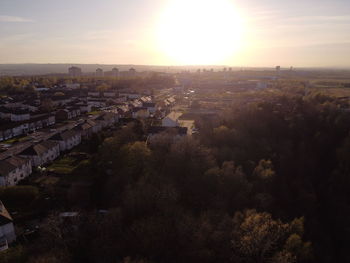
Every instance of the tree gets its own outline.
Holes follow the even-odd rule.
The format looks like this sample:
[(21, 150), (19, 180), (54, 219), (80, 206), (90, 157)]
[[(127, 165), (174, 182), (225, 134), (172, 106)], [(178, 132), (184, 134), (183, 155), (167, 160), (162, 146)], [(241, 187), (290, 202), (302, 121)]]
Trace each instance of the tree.
[(9, 248), (9, 249), (0, 253), (0, 262), (3, 263), (23, 263), (27, 262), (27, 256), (26, 251), (22, 246), (18, 245), (19, 246)]
[(42, 100), (40, 107), (43, 111), (47, 112), (51, 112), (54, 108), (54, 104), (52, 100), (49, 98), (45, 98), (47, 99)]
[(104, 84), (99, 85), (96, 89), (98, 91), (103, 91), (101, 92), (109, 90), (111, 88), (110, 85), (104, 83)]
[(263, 181), (268, 181), (272, 179), (275, 175), (275, 171), (274, 173), (272, 162), (269, 160), (263, 160), (265, 159), (261, 160), (260, 161), (258, 165), (255, 169), (254, 171), (254, 175), (259, 179)]
[(121, 149), (121, 157), (123, 161), (124, 167), (123, 171), (133, 178), (136, 178), (141, 176), (147, 174), (151, 155), (151, 152), (145, 143), (146, 142), (138, 142), (131, 143), (123, 146)]
[(238, 210), (244, 209), (250, 202), (250, 195), (252, 188), (252, 184), (248, 181), (247, 177), (243, 172), (241, 167), (236, 167), (233, 161), (229, 162), (224, 162), (221, 169), (217, 170), (217, 177), (219, 180), (219, 185), (218, 192), (221, 199), (226, 205), (226, 211), (231, 214)]
[(201, 145), (194, 138), (182, 138), (172, 144), (168, 157), (164, 165), (164, 175), (167, 176), (182, 193), (181, 195), (182, 203), (185, 205), (198, 210), (203, 209), (209, 204), (207, 202), (209, 197), (213, 195), (216, 185), (215, 180), (211, 174), (205, 174), (206, 171), (215, 166), (215, 161), (209, 149)]
[(274, 220), (270, 214), (266, 213), (258, 213), (254, 210), (248, 210), (243, 213), (239, 212), (235, 213), (234, 222), (235, 226), (232, 235), (232, 241), (233, 257), (239, 261), (237, 262), (256, 262), (261, 263), (279, 260), (283, 262), (294, 262), (309, 259), (311, 254), (311, 243), (302, 241), (303, 230), (301, 225), (304, 220), (301, 219), (291, 223), (284, 223), (279, 220)]
[(31, 204), (38, 199), (39, 195), (39, 191), (37, 187), (31, 186), (13, 186), (9, 187), (0, 187), (0, 200), (4, 202), (7, 206), (13, 209), (20, 207), (25, 207)]

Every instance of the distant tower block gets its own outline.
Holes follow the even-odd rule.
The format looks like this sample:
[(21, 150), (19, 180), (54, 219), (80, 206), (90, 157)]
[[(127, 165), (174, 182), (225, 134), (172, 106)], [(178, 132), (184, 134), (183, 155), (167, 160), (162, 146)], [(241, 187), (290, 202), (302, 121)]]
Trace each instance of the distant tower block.
[(113, 68), (112, 71), (112, 76), (115, 77), (119, 77), (119, 69), (117, 68)]
[(134, 68), (130, 68), (129, 71), (129, 76), (133, 77), (136, 76), (136, 70)]
[(279, 72), (280, 72), (281, 68), (280, 66), (276, 66), (276, 71)]
[(73, 66), (68, 69), (68, 74), (72, 77), (80, 77), (82, 75), (82, 71), (81, 68)]
[(103, 77), (104, 75), (104, 73), (102, 69), (101, 68), (97, 68), (99, 69), (96, 69), (96, 73), (95, 76), (98, 77)]

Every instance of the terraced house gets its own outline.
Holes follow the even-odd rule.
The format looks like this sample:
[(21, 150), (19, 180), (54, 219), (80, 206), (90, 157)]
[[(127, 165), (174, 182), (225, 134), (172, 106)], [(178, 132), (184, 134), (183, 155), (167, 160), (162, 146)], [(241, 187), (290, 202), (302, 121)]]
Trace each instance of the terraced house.
[(78, 145), (81, 143), (81, 134), (79, 131), (69, 130), (61, 133), (57, 133), (48, 140), (53, 141), (59, 143), (59, 148), (61, 152), (69, 150)]
[(60, 152), (59, 143), (52, 141), (47, 140), (49, 141), (44, 141), (35, 145), (33, 145), (29, 147), (17, 155), (28, 158), (31, 160), (32, 166), (36, 166), (35, 167), (43, 165), (53, 161), (54, 160), (60, 155)]
[(11, 216), (1, 201), (0, 202), (0, 251), (2, 251), (8, 249), (8, 245), (14, 242), (16, 239), (15, 228), (14, 230), (13, 220)]
[(11, 186), (15, 185), (21, 180), (25, 178), (31, 174), (32, 172), (32, 166), (31, 161), (30, 159), (14, 156), (0, 161), (0, 186)]

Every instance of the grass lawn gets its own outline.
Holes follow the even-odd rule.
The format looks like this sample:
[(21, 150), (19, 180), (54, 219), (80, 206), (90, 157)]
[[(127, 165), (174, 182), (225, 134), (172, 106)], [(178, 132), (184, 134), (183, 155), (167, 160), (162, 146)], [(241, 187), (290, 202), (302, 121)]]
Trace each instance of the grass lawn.
[(80, 160), (73, 157), (68, 156), (64, 156), (64, 157), (59, 159), (55, 161), (49, 166), (47, 168), (48, 171), (60, 175), (68, 175), (73, 174), (74, 170), (79, 167), (80, 167), (89, 163), (89, 160), (83, 159), (85, 160)]
[(57, 160), (47, 168), (48, 170), (53, 172), (57, 174), (61, 174), (64, 175), (72, 173), (75, 168), (76, 168), (76, 163), (75, 165), (76, 160), (72, 158), (68, 157), (65, 157)]
[(101, 111), (92, 111), (87, 114), (89, 115), (98, 115), (103, 112)]
[(41, 185), (42, 186), (54, 185), (55, 184), (59, 181), (59, 178), (51, 176), (44, 176), (37, 178), (34, 182)]
[(16, 142), (21, 142), (29, 139), (29, 137), (27, 136), (23, 136), (25, 137), (18, 137), (12, 138), (2, 142), (3, 143), (8, 144), (12, 144)]

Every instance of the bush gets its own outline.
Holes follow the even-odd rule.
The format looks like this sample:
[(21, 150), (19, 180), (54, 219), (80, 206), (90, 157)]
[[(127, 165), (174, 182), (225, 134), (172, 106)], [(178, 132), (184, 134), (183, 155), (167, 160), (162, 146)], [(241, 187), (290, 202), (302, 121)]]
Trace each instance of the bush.
[(12, 186), (10, 187), (0, 187), (0, 200), (4, 202), (4, 204), (8, 207), (12, 207), (26, 206), (37, 199), (39, 196), (39, 192), (37, 187), (31, 186)]

